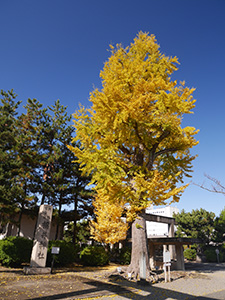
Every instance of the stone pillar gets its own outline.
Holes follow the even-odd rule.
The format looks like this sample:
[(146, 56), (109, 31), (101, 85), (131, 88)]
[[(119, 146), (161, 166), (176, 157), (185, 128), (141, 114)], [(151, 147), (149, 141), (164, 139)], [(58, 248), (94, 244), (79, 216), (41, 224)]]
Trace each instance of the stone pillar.
[(177, 243), (175, 247), (176, 247), (176, 259), (177, 257), (176, 268), (177, 270), (181, 270), (185, 271), (184, 259), (183, 252), (183, 245), (181, 243)]
[[(174, 219), (171, 224), (168, 224), (168, 235), (169, 237), (173, 237), (175, 236), (174, 229)], [(174, 260), (176, 255), (175, 252), (175, 246), (173, 245), (169, 245), (169, 249), (171, 257), (171, 260)]]
[(144, 280), (145, 282), (146, 278), (146, 257), (144, 252), (142, 252), (140, 258), (139, 264), (140, 270), (140, 280)]
[(149, 241), (149, 259), (150, 269), (153, 270), (155, 269), (155, 247), (153, 243)]
[(167, 245), (163, 245), (163, 252), (169, 251), (168, 250), (168, 246)]
[(52, 268), (45, 268), (46, 264), (47, 255), (47, 251), (49, 238), (51, 226), (52, 213), (53, 209), (52, 206), (48, 205), (41, 205), (39, 211), (38, 219), (37, 224), (35, 235), (34, 243), (33, 245), (31, 257), (30, 267), (26, 268), (24, 268), (24, 272), (27, 274), (37, 274), (50, 273), (51, 269)]

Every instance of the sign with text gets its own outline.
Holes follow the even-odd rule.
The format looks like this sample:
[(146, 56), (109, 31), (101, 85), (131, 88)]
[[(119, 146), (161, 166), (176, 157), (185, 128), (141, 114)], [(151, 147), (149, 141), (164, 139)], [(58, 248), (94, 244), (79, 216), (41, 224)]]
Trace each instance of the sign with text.
[(170, 263), (171, 261), (170, 255), (170, 251), (164, 251), (163, 254), (163, 262), (166, 263)]
[(53, 254), (59, 254), (60, 250), (60, 247), (52, 247), (51, 252)]

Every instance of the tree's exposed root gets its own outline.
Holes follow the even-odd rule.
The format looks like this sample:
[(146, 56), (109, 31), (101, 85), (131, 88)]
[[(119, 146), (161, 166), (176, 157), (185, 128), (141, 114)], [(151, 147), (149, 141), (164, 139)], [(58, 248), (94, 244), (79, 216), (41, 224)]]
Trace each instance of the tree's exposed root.
[[(117, 268), (116, 273), (113, 274), (121, 274), (119, 275), (126, 279), (131, 280), (136, 282), (140, 280), (140, 277), (139, 268), (132, 268), (132, 270), (130, 266), (129, 267)], [(159, 277), (157, 273), (152, 271), (149, 269), (146, 273), (146, 281), (151, 283), (155, 283), (159, 281)]]

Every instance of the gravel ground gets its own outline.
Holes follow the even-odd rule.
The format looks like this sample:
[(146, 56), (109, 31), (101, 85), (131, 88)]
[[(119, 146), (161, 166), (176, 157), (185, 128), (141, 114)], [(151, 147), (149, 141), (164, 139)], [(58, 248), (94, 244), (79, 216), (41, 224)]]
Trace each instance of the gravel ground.
[(64, 299), (68, 300), (75, 299), (103, 299), (101, 300), (112, 299), (118, 300), (127, 299), (139, 299), (143, 300), (150, 299), (156, 300), (158, 299), (167, 300), (178, 299), (176, 300), (199, 299), (225, 299), (225, 264), (206, 264), (188, 263), (186, 266), (186, 272), (178, 271), (171, 272), (172, 281), (167, 283), (163, 281), (164, 275), (162, 274), (159, 283), (143, 285), (128, 281), (116, 274), (110, 275), (117, 268), (114, 266), (103, 268), (74, 268), (60, 270), (56, 270), (55, 274), (47, 275), (24, 275), (21, 269), (12, 269), (0, 268), (0, 299), (5, 300), (25, 300), (29, 299), (38, 300), (43, 300)]

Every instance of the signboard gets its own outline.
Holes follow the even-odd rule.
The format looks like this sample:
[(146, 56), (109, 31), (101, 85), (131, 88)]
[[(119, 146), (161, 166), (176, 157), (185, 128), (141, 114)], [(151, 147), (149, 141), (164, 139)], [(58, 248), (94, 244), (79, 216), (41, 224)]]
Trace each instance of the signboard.
[[(164, 251), (163, 254), (163, 267), (165, 274), (165, 282), (169, 281), (170, 283), (170, 268), (171, 264), (170, 251), (166, 250), (168, 251)], [(167, 273), (167, 269), (168, 267), (168, 271)]]
[(59, 254), (60, 248), (61, 247), (52, 247), (51, 253), (54, 254)]
[(171, 261), (170, 255), (170, 251), (164, 251), (163, 254), (163, 262), (166, 263), (170, 263)]

